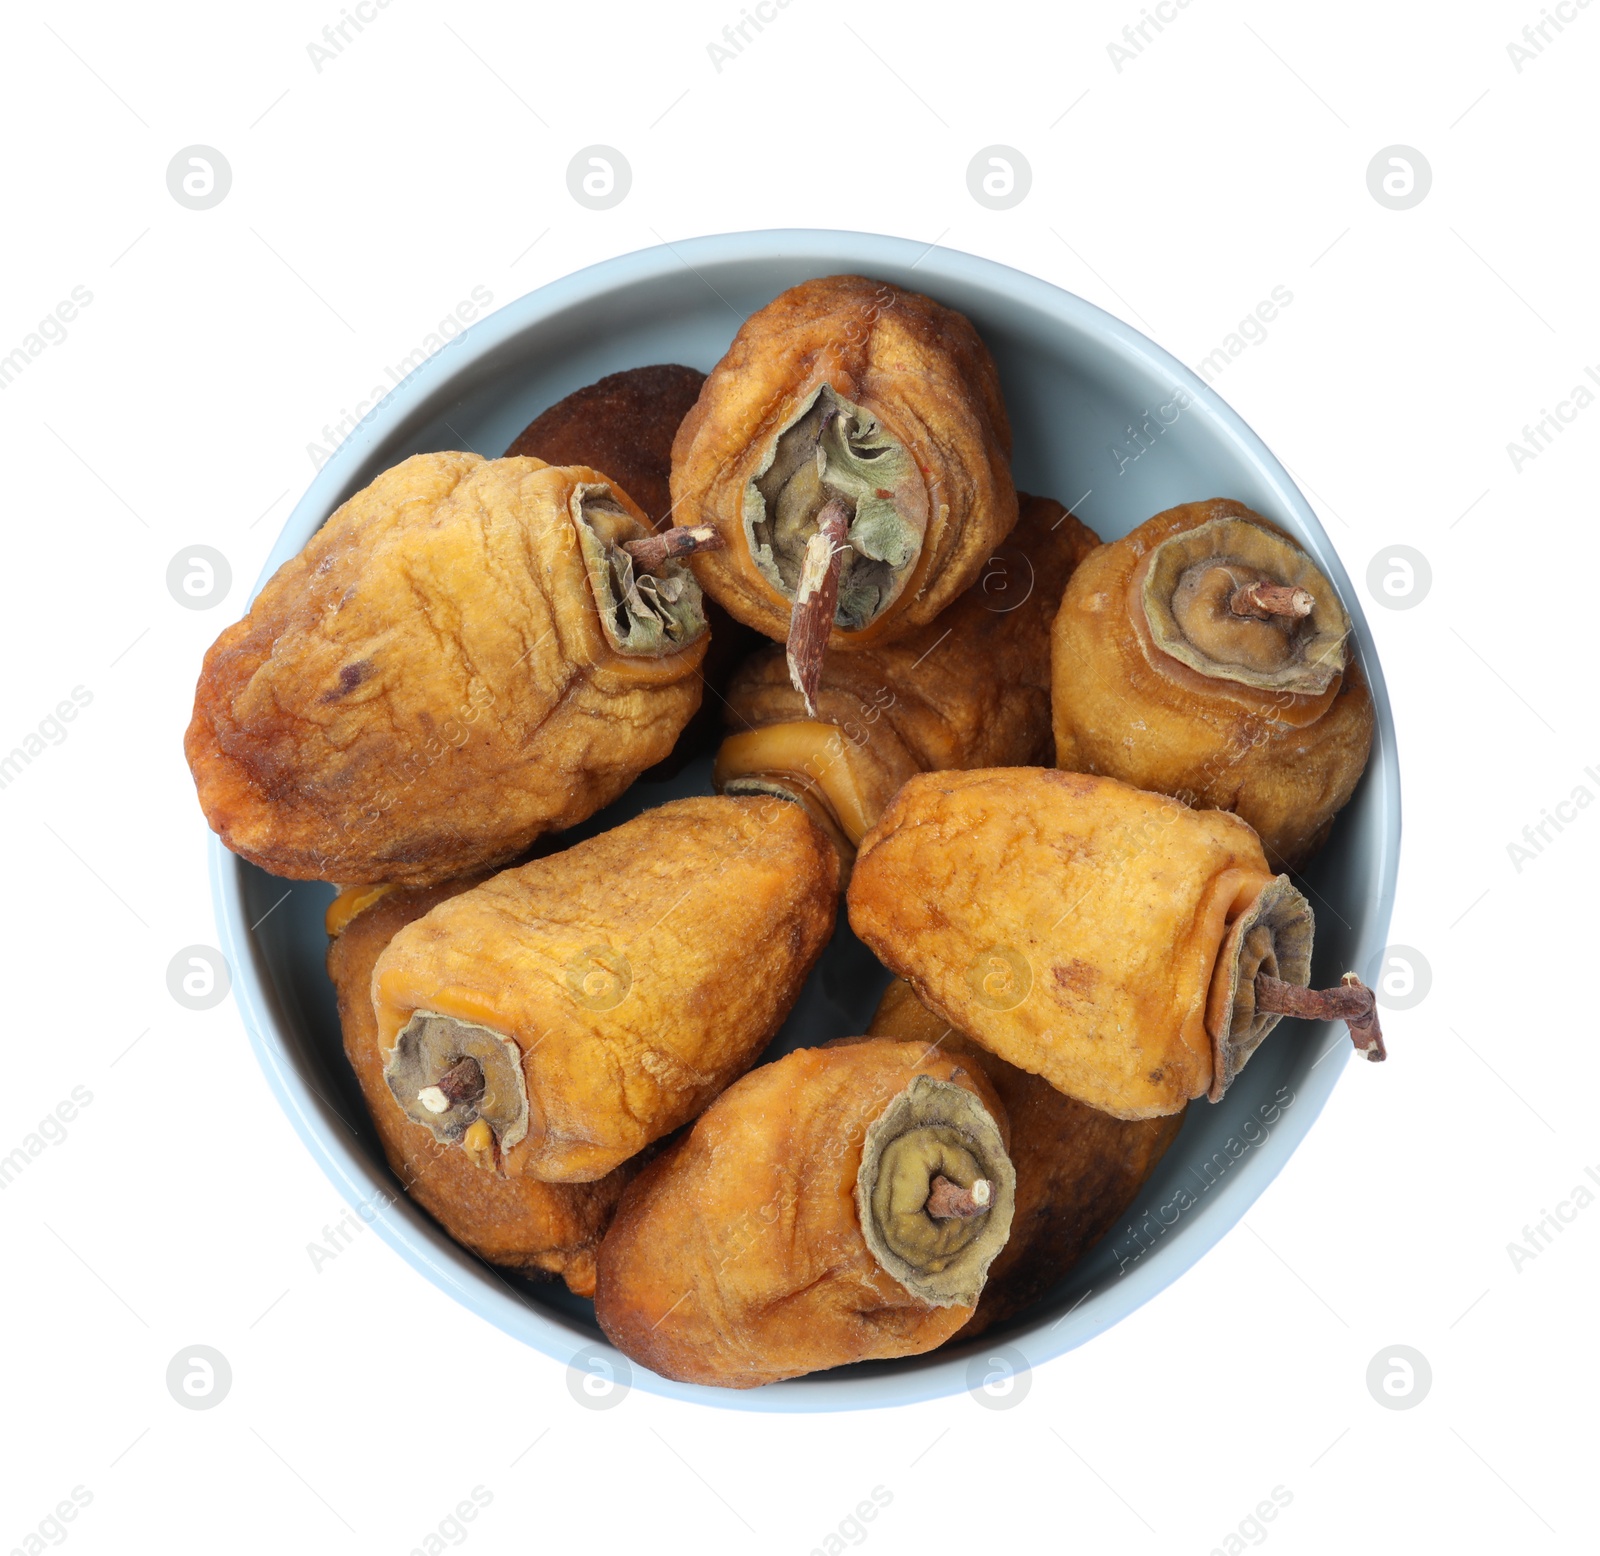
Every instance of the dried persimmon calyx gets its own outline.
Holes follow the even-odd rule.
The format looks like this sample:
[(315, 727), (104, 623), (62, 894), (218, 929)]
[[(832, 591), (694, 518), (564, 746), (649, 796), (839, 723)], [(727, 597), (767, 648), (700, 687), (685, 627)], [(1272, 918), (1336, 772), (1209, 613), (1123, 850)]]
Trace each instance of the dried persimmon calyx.
[(848, 512), (847, 545), (841, 555), (834, 623), (851, 632), (867, 626), (896, 595), (920, 553), (922, 530), (902, 510), (916, 511), (922, 481), (911, 453), (877, 418), (822, 384), (777, 435), (765, 460), (745, 488), (744, 519), (751, 556), (770, 585), (794, 602), (809, 545), (828, 502), (841, 499)]
[(1261, 975), (1304, 987), (1310, 976), (1315, 921), (1308, 901), (1283, 874), (1264, 885), (1252, 904), (1230, 924), (1218, 954), (1208, 998), (1207, 1023), (1213, 1046), (1213, 1070), (1208, 1099), (1218, 1102), (1260, 1044), (1282, 1019), (1282, 1014), (1257, 1008), (1256, 977)]
[(500, 1157), (526, 1137), (529, 1119), (528, 1097), (519, 1046), (489, 1028), (419, 1009), (399, 1032), (383, 1073), (390, 1089), (406, 1116), (428, 1128), (439, 1143), (459, 1145), (479, 1168), (494, 1170)]
[(649, 533), (619, 504), (610, 487), (602, 483), (578, 483), (571, 494), (570, 511), (594, 595), (602, 629), (611, 648), (628, 655), (662, 655), (693, 641), (706, 630), (702, 593), (692, 573), (677, 560), (663, 560), (656, 570), (645, 571), (624, 544), (645, 538)]
[(1285, 876), (1277, 876), (1264, 887), (1249, 908), (1231, 923), (1219, 952), (1208, 997), (1207, 1026), (1212, 1038), (1214, 1062), (1209, 1098), (1217, 1102), (1258, 1045), (1283, 1016), (1322, 1021), (1344, 1020), (1356, 1050), (1370, 1061), (1383, 1061), (1387, 1056), (1374, 992), (1353, 973), (1346, 973), (1338, 987), (1321, 990), (1308, 988), (1314, 927), (1311, 907)]
[(991, 1262), (1005, 1245), (1010, 1232), (1015, 1196), (1015, 1171), (993, 1117), (974, 1093), (954, 1084), (923, 1075), (901, 1092), (867, 1130), (854, 1194), (864, 1239), (880, 1266), (916, 1296), (935, 1307), (976, 1306)]
[(1302, 549), (1287, 537), (1243, 518), (1219, 518), (1172, 536), (1155, 547), (1143, 572), (1141, 601), (1153, 643), (1159, 650), (1204, 675), (1264, 690), (1316, 695), (1324, 692), (1345, 669), (1351, 622), (1334, 588)]

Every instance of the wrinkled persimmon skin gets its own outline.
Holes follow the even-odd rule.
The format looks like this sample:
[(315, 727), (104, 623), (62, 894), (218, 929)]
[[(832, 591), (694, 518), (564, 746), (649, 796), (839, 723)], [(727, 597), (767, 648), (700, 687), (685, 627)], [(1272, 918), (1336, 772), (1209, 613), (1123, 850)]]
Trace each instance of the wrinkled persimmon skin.
[(1038, 767), (918, 775), (906, 784), (862, 843), (847, 896), (852, 929), (936, 1014), (986, 1048), (1079, 1101), (1124, 1120), (1170, 1115), (1211, 1088), (1214, 1039), (1207, 1027), (1207, 998), (1227, 929), (1274, 878), (1253, 831), (1234, 815), (1201, 810), (1106, 779)]
[(1349, 643), (1346, 668), (1325, 693), (1314, 695), (1263, 689), (1200, 673), (1163, 652), (1152, 642), (1138, 595), (1136, 575), (1143, 559), (1166, 539), (1216, 519), (1241, 517), (1279, 535), (1285, 532), (1237, 502), (1217, 499), (1170, 508), (1088, 556), (1067, 586), (1053, 630), (1053, 692), (1057, 766), (1102, 775), (1204, 807), (1235, 812), (1255, 828), (1275, 866), (1296, 869), (1314, 854), (1363, 774), (1375, 725), (1371, 696)]
[(830, 648), (867, 647), (928, 623), (968, 587), (1017, 521), (1017, 499), (1009, 468), (1011, 432), (993, 360), (968, 319), (924, 296), (860, 276), (835, 276), (800, 283), (748, 318), (678, 431), (673, 450), (673, 520), (678, 525), (712, 524), (723, 534), (726, 550), (695, 555), (692, 566), (704, 589), (736, 618), (780, 643), (787, 637), (792, 603), (765, 578), (752, 558), (744, 521), (744, 494), (766, 448), (822, 384), (874, 416), (911, 453), (927, 491), (920, 554), (896, 597), (871, 623), (856, 631), (832, 630)]
[(338, 1001), (346, 1056), (354, 1071), (390, 1167), (407, 1192), (455, 1240), (494, 1265), (563, 1276), (572, 1291), (581, 1296), (593, 1295), (596, 1250), (622, 1190), (639, 1165), (632, 1161), (595, 1182), (577, 1185), (547, 1184), (528, 1177), (504, 1178), (477, 1170), (460, 1150), (440, 1144), (426, 1127), (405, 1116), (386, 1082), (370, 992), (372, 968), (396, 932), (449, 898), (478, 883), (471, 879), (432, 888), (396, 888), (359, 913), (331, 943), (326, 961)]
[[(827, 658), (816, 697), (817, 723), (832, 725), (849, 747), (842, 758), (820, 757), (821, 786), (843, 781), (852, 796), (835, 814), (851, 842), (857, 842), (905, 781), (916, 772), (1019, 765), (1051, 761), (1050, 632), (1062, 592), (1075, 566), (1099, 544), (1097, 537), (1052, 499), (1023, 496), (1018, 525), (972, 585), (933, 621), (885, 644)], [(758, 769), (759, 742), (743, 739), (749, 732), (809, 719), (802, 696), (791, 683), (784, 653), (775, 646), (748, 659), (731, 683), (723, 722), (730, 735), (719, 756), (715, 778), (719, 785)]]
[[(658, 656), (619, 654), (605, 637), (568, 506), (576, 485), (605, 480), (589, 468), (547, 466), (534, 459), (487, 461), (466, 452), (416, 455), (385, 472), (344, 504), (262, 590), (245, 619), (226, 630), (207, 653), (184, 746), (207, 820), (229, 848), (272, 873), (289, 878), (422, 885), (493, 867), (519, 855), (537, 836), (581, 821), (619, 795), (639, 772), (664, 756), (699, 703), (706, 634)], [(645, 517), (618, 491), (617, 501), (646, 534)]]
[(1010, 1122), (1010, 1153), (1016, 1172), (1016, 1196), (1010, 1238), (991, 1266), (976, 1312), (959, 1333), (969, 1339), (1043, 1298), (1114, 1224), (1134, 1199), (1182, 1127), (1184, 1112), (1148, 1120), (1122, 1121), (1063, 1095), (1046, 1081), (982, 1049), (921, 1003), (908, 983), (898, 979), (887, 989), (869, 1028), (870, 1035), (912, 1042), (969, 1059), (980, 1067), (999, 1095)]
[(386, 1060), (407, 1022), (419, 1009), (485, 1027), (520, 1047), (529, 1105), (528, 1134), (504, 1153), (501, 1170), (554, 1182), (593, 1181), (700, 1113), (720, 1091), (751, 1066), (776, 1033), (836, 926), (838, 857), (799, 805), (767, 797), (696, 797), (670, 803), (559, 853), (503, 873), (449, 901), (397, 934), (373, 970), (372, 997)]
[(672, 443), (682, 419), (694, 405), (706, 376), (694, 368), (664, 363), (620, 371), (578, 389), (544, 411), (518, 434), (506, 451), (506, 457), (532, 456), (553, 465), (580, 465), (601, 471), (637, 503), (655, 530), (670, 524), (670, 472)]
[[(670, 457), (676, 431), (697, 398), (707, 375), (683, 365), (659, 364), (618, 371), (571, 393), (536, 417), (507, 448), (507, 456), (535, 456), (550, 464), (585, 466), (600, 471), (635, 500), (656, 531), (671, 527)], [(717, 741), (728, 682), (741, 661), (764, 640), (707, 597), (704, 601), (710, 640), (699, 672), (708, 692), (675, 746), (649, 777), (667, 777)]]
[(703, 1114), (690, 1134), (643, 1170), (625, 1195), (599, 1255), (595, 1316), (609, 1340), (634, 1361), (676, 1381), (745, 1389), (856, 1361), (920, 1354), (946, 1341), (973, 1315), (970, 1306), (936, 1307), (917, 1298), (879, 1265), (862, 1235), (854, 1194), (867, 1129), (918, 1074), (953, 1083), (977, 1094), (1005, 1135), (1005, 1112), (990, 1084), (971, 1063), (915, 1042), (865, 1039), (794, 1052), (743, 1077)]

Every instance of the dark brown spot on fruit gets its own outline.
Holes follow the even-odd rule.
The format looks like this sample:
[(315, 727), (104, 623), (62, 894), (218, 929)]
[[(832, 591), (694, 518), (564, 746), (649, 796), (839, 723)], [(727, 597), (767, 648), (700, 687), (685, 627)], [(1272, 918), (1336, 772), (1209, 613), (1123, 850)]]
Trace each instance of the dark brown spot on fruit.
[(1066, 964), (1053, 966), (1052, 973), (1057, 986), (1081, 997), (1088, 997), (1098, 979), (1098, 973), (1091, 964), (1076, 959)]
[(335, 701), (354, 690), (368, 675), (372, 667), (369, 661), (360, 661), (340, 667), (339, 676), (338, 688), (325, 694), (322, 700), (326, 702)]

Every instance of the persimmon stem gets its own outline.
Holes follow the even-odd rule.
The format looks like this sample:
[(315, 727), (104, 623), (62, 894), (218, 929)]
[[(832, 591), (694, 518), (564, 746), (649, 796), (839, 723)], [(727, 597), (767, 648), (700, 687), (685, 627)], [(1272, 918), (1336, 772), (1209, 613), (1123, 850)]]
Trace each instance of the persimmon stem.
[(816, 717), (815, 699), (837, 606), (842, 559), (848, 544), (848, 514), (842, 499), (832, 497), (818, 515), (816, 530), (806, 544), (787, 637), (787, 660), (793, 687), (802, 694), (809, 716)]
[(482, 1096), (486, 1084), (482, 1068), (476, 1060), (469, 1056), (461, 1059), (432, 1086), (424, 1088), (418, 1093), (418, 1101), (431, 1112), (441, 1114), (462, 1101), (475, 1101)]
[(1264, 579), (1237, 588), (1230, 598), (1229, 609), (1236, 616), (1266, 618), (1279, 616), (1300, 620), (1311, 614), (1315, 606), (1314, 597), (1305, 589), (1271, 583)]
[(1379, 1020), (1375, 995), (1354, 973), (1346, 973), (1340, 986), (1323, 990), (1314, 990), (1289, 983), (1259, 972), (1254, 981), (1256, 1010), (1311, 1020), (1344, 1020), (1355, 1048), (1370, 1061), (1379, 1062), (1387, 1057)]
[(668, 560), (698, 553), (724, 549), (726, 542), (719, 530), (710, 525), (674, 527), (639, 539), (621, 543), (621, 548), (630, 554), (637, 569), (642, 572), (653, 572)]
[(967, 1190), (941, 1174), (932, 1179), (929, 1195), (924, 1208), (929, 1216), (935, 1219), (969, 1219), (989, 1209), (993, 1201), (993, 1185), (986, 1179), (978, 1179)]

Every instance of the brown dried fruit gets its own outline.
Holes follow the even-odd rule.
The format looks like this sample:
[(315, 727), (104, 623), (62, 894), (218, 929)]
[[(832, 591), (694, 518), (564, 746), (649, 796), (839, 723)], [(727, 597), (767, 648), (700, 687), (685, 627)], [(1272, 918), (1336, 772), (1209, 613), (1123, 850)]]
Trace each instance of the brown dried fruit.
[(1217, 499), (1169, 509), (1087, 558), (1066, 590), (1054, 631), (1054, 715), (1059, 767), (1109, 776), (1207, 808), (1233, 811), (1255, 827), (1274, 866), (1295, 869), (1315, 852), (1364, 771), (1374, 730), (1370, 694), (1351, 651), (1349, 618), (1333, 587), (1289, 535), (1236, 501)]
[(544, 411), (522, 431), (506, 450), (506, 457), (532, 456), (553, 465), (582, 465), (602, 472), (638, 504), (653, 528), (660, 529), (671, 521), (670, 473), (672, 441), (683, 418), (694, 405), (706, 376), (691, 367), (664, 364), (640, 367), (614, 373), (573, 392)]
[(268, 583), (244, 620), (224, 632), (206, 656), (185, 746), (206, 818), (231, 849), (277, 875), (355, 883), (427, 884), (513, 859), (542, 833), (575, 824), (617, 797), (639, 772), (664, 756), (699, 702), (706, 637), (697, 584), (683, 565), (669, 561), (655, 577), (638, 574), (622, 543), (649, 533), (640, 510), (592, 469), (440, 452), (408, 458), (350, 499)]
[[(1104, 778), (1041, 768), (922, 774), (909, 780), (861, 845), (848, 895), (851, 926), (891, 970), (906, 978), (929, 1008), (986, 1048), (1092, 1107), (1128, 1120), (1174, 1113), (1200, 1094), (1216, 1101), (1279, 1019), (1285, 1004), (1272, 996), (1275, 982), (1304, 987), (1310, 972), (1312, 909), (1284, 875), (1273, 876), (1254, 831), (1231, 813), (1199, 810)], [(1377, 1037), (1352, 1030), (1359, 1048), (1381, 1058)]]
[[(372, 989), (387, 1070), (406, 1112), (448, 1147), (473, 1123), (487, 1120), (495, 1132), (493, 1167), (554, 1182), (591, 1181), (692, 1118), (754, 1061), (780, 1026), (835, 925), (837, 880), (835, 853), (801, 808), (777, 799), (701, 797), (665, 805), (572, 848), (503, 873), (442, 905), (396, 935), (374, 971)], [(484, 1064), (485, 1082), (496, 1086), (494, 1115), (468, 1103), (436, 1113), (420, 1095), (468, 1055)]]
[(933, 621), (885, 644), (831, 657), (823, 670), (813, 718), (790, 681), (782, 650), (772, 647), (749, 659), (730, 685), (724, 721), (730, 732), (718, 753), (713, 779), (721, 793), (770, 792), (799, 799), (836, 840), (847, 867), (860, 840), (907, 778), (918, 772), (1049, 762), (1052, 750), (1050, 715), (1050, 631), (1062, 592), (1073, 569), (1099, 540), (1052, 499), (1023, 497), (1019, 524), (973, 585)]
[(804, 557), (822, 510), (836, 497), (848, 507), (848, 548), (842, 557), (832, 633), (820, 640), (837, 650), (882, 642), (930, 621), (965, 589), (1016, 522), (1017, 502), (1009, 471), (1010, 431), (992, 358), (967, 319), (923, 296), (855, 275), (802, 282), (747, 319), (680, 428), (673, 449), (672, 489), (676, 524), (716, 524), (728, 547), (693, 564), (705, 590), (734, 616), (779, 641), (787, 640)]
[[(706, 376), (693, 368), (659, 364), (616, 373), (574, 392), (536, 418), (514, 441), (507, 455), (533, 455), (553, 464), (583, 465), (606, 473), (637, 502), (657, 531), (671, 527), (670, 471), (672, 442), (682, 419), (693, 406)], [(676, 746), (647, 777), (668, 777), (716, 739), (727, 684), (737, 665), (762, 639), (708, 598), (702, 601), (711, 637), (700, 673), (710, 693), (684, 730)]]
[(1123, 1121), (1071, 1099), (1040, 1078), (982, 1049), (921, 1003), (908, 983), (897, 979), (887, 990), (869, 1029), (872, 1036), (915, 1042), (978, 1065), (995, 1088), (1010, 1122), (1010, 1153), (1016, 1172), (1015, 1208), (1009, 1240), (991, 1265), (976, 1312), (959, 1333), (968, 1339), (1044, 1297), (1114, 1224), (1134, 1199), (1182, 1127), (1184, 1112), (1147, 1120)]
[[(1005, 1110), (977, 1068), (913, 1042), (865, 1039), (796, 1052), (750, 1073), (720, 1096), (684, 1139), (639, 1175), (602, 1247), (596, 1295), (596, 1318), (612, 1343), (642, 1365), (679, 1381), (748, 1388), (849, 1362), (925, 1353), (960, 1329), (1011, 1224), (1014, 1179), (1005, 1148)], [(933, 1217), (926, 1206), (941, 1175), (971, 1194), (980, 1180), (991, 1185), (987, 1207), (970, 1216)]]
[(555, 1185), (524, 1177), (507, 1179), (477, 1170), (462, 1151), (441, 1147), (430, 1130), (406, 1117), (386, 1083), (371, 995), (371, 970), (395, 933), (439, 904), (475, 885), (471, 879), (428, 888), (393, 888), (349, 915), (328, 949), (327, 964), (337, 997), (346, 1053), (369, 1109), (388, 1163), (408, 1193), (451, 1237), (494, 1265), (561, 1275), (577, 1295), (593, 1295), (596, 1248), (623, 1188), (638, 1166), (632, 1162), (589, 1184)]

